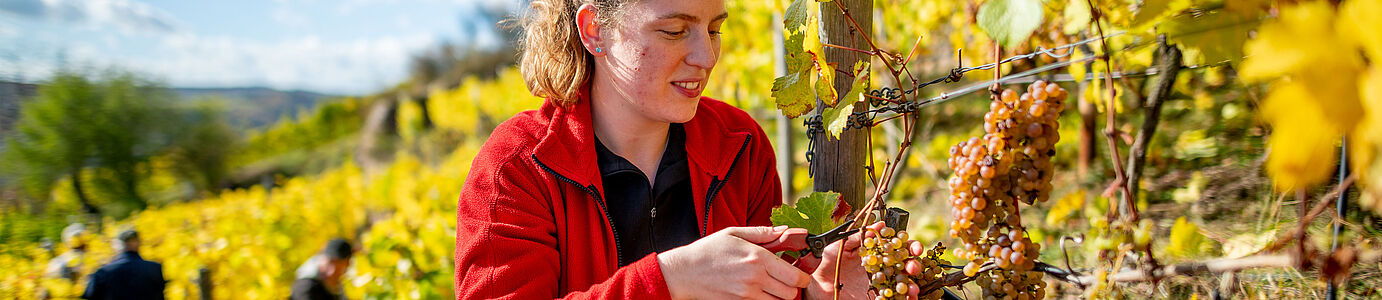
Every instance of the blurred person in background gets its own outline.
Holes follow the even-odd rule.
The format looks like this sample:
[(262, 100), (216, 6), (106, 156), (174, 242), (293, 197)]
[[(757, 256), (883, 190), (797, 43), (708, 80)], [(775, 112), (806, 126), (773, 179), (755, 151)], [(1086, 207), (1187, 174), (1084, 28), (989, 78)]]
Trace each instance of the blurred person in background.
[(52, 278), (60, 278), (74, 281), (80, 277), (80, 273), (78, 268), (82, 259), (85, 255), (87, 246), (86, 239), (86, 230), (85, 225), (78, 223), (73, 223), (63, 229), (61, 236), (62, 242), (69, 250), (51, 259), (45, 270), (45, 276)]
[(138, 232), (131, 229), (119, 233), (114, 245), (118, 254), (114, 260), (99, 269), (90, 276), (89, 282), (82, 299), (164, 299), (165, 282), (161, 264), (145, 260), (138, 253), (141, 241)]
[(494, 299), (606, 298), (625, 299), (821, 299), (834, 292), (837, 256), (842, 258), (840, 278), (851, 280), (840, 293), (843, 299), (866, 298), (867, 279), (858, 260), (859, 235), (826, 248), (823, 261), (810, 256), (790, 263), (767, 250), (767, 244), (799, 249), (805, 247), (805, 230), (770, 226), (771, 209), (782, 205), (781, 189), (769, 137), (752, 117), (743, 110), (702, 94), (720, 55), (720, 27), (730, 16), (723, 0), (533, 0), (521, 22), (523, 37), (520, 69), (530, 92), (547, 100), (539, 110), (520, 113), (496, 128), (475, 158), (458, 201), (454, 289), (458, 299)]
[(298, 268), (296, 272), (296, 279), (291, 288), (291, 300), (331, 300), (344, 299), (342, 280), (343, 275), (349, 267), (354, 250), (351, 244), (343, 238), (336, 238), (329, 241), (323, 249)]

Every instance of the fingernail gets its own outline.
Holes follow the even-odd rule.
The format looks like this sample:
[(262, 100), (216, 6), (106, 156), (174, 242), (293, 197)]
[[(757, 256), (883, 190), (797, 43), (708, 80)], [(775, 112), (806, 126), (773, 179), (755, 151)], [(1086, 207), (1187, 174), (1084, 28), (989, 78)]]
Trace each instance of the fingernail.
[(774, 231), (784, 231), (788, 229), (790, 227), (786, 225), (781, 225), (773, 228)]

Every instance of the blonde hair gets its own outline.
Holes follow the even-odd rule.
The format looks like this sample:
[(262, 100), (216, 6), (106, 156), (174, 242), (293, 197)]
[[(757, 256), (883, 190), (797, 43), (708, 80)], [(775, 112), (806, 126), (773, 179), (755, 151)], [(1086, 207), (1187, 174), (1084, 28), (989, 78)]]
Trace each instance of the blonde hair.
[(621, 11), (622, 6), (632, 0), (532, 0), (521, 20), (522, 32), (519, 43), (521, 52), (520, 71), (530, 92), (537, 96), (546, 98), (562, 106), (567, 106), (575, 102), (580, 88), (589, 80), (594, 68), (594, 58), (584, 47), (581, 41), (575, 14), (582, 4), (594, 4), (598, 12), (597, 23), (601, 26), (613, 25)]

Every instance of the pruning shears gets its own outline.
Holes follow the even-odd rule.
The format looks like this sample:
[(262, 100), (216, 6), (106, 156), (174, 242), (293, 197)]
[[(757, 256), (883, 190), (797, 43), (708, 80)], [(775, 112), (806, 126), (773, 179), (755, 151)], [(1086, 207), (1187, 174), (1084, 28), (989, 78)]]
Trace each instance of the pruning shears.
[[(853, 234), (857, 233), (861, 229), (848, 229), (855, 221), (849, 220), (826, 232), (819, 234), (804, 234), (800, 232), (788, 233), (784, 234), (778, 240), (762, 245), (771, 252), (788, 251), (798, 251), (799, 256), (803, 256), (810, 254), (817, 258), (821, 258), (825, 247), (830, 244), (848, 237)], [(788, 242), (801, 235), (805, 235), (805, 245), (804, 249), (797, 250)]]

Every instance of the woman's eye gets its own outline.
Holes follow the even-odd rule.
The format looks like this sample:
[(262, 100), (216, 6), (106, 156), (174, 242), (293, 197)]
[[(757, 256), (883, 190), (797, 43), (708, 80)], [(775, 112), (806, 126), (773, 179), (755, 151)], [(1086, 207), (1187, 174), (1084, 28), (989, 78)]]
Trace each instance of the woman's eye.
[(663, 34), (667, 35), (670, 37), (676, 38), (685, 35), (686, 31), (683, 30), (679, 31), (660, 30)]

